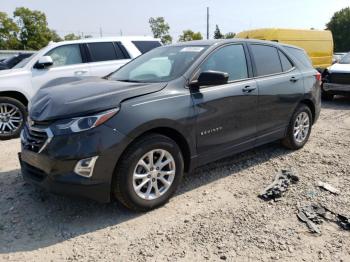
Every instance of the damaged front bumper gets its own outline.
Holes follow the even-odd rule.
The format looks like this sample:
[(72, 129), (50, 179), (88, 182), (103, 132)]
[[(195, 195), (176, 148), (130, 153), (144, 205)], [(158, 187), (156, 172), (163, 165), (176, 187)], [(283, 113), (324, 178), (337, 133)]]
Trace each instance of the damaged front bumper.
[(349, 84), (345, 84), (327, 83), (323, 83), (323, 90), (328, 93), (340, 94), (343, 93), (350, 93), (350, 82)]
[[(44, 149), (37, 152), (30, 146), (28, 146), (30, 139), (24, 131), (21, 138), (22, 149), (19, 158), (21, 165), (22, 176), (27, 181), (51, 192), (59, 194), (79, 196), (92, 199), (101, 202), (110, 202), (111, 182), (115, 167), (120, 155), (125, 148), (129, 140), (126, 136), (115, 130), (105, 125), (79, 133), (52, 137), (50, 143), (47, 144)], [(85, 177), (76, 172), (76, 166), (81, 160), (91, 158), (96, 159), (91, 175)]]

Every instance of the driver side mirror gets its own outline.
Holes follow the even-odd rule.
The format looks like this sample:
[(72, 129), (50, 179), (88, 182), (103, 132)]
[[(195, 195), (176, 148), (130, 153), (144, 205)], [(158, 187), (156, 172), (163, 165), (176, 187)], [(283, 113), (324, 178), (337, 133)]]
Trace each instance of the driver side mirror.
[(221, 85), (228, 84), (229, 74), (225, 72), (215, 71), (206, 71), (204, 72), (203, 72), (199, 75), (198, 80), (191, 82), (190, 86), (194, 88), (198, 88), (202, 86), (206, 86)]
[(53, 65), (53, 61), (51, 57), (52, 56), (43, 56), (41, 57), (40, 57), (38, 61), (35, 65), (35, 68), (38, 69), (45, 69)]

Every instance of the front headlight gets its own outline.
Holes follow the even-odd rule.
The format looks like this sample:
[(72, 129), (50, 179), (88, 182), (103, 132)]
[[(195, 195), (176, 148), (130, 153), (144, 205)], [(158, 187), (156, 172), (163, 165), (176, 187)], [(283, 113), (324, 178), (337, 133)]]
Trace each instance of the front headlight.
[(82, 117), (77, 118), (73, 118), (64, 123), (58, 123), (56, 126), (57, 129), (62, 130), (69, 130), (74, 133), (79, 132), (85, 131), (96, 127), (99, 126), (104, 123), (116, 114), (119, 110), (119, 108), (115, 108), (110, 110), (98, 113), (98, 114)]

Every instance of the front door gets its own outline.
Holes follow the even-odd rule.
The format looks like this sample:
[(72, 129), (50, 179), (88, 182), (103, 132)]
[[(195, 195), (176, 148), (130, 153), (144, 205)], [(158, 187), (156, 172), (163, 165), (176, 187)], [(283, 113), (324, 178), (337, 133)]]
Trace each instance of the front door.
[(197, 111), (196, 133), (197, 139), (197, 154), (215, 158), (215, 153), (220, 154), (224, 151), (233, 151), (235, 147), (253, 145), (256, 132), (257, 99), (258, 93), (256, 82), (250, 78), (246, 56), (245, 47), (241, 44), (231, 44), (214, 51), (200, 67), (200, 72), (209, 71), (211, 70), (225, 72), (229, 74), (229, 82), (225, 85), (205, 87), (201, 87), (200, 90), (192, 95), (195, 107)]
[(34, 89), (36, 90), (48, 82), (54, 79), (62, 77), (85, 76), (90, 76), (90, 70), (88, 64), (83, 62), (79, 44), (71, 44), (57, 47), (53, 49), (44, 55), (51, 57), (53, 61), (53, 65), (48, 68), (40, 69), (32, 68), (32, 84)]

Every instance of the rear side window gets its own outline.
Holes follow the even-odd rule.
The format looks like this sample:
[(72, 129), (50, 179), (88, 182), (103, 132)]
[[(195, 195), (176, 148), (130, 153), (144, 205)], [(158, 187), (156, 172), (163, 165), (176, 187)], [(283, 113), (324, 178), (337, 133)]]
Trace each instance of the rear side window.
[(122, 58), (118, 58), (114, 45), (112, 42), (97, 42), (95, 43), (89, 43), (88, 46), (89, 50), (90, 50), (92, 62), (96, 62), (114, 60), (120, 59)]
[(280, 58), (282, 66), (283, 71), (285, 72), (290, 70), (294, 67), (292, 63), (290, 61), (286, 56), (285, 54), (280, 51), (278, 51), (279, 53)]
[(251, 45), (252, 54), (254, 58), (256, 69), (257, 76), (261, 76), (274, 74), (282, 72), (282, 68), (277, 48), (270, 46), (263, 45), (259, 45), (253, 44), (255, 45)]
[(303, 50), (291, 47), (285, 47), (287, 46), (283, 47), (288, 50), (291, 54), (292, 55), (296, 58), (297, 58), (299, 62), (300, 62), (305, 66), (309, 68), (313, 68), (312, 62), (311, 61), (306, 52)]
[(211, 54), (207, 60), (202, 64), (200, 72), (211, 71), (216, 71), (225, 72), (229, 74), (229, 81), (244, 79), (248, 78), (248, 74), (246, 58), (244, 49), (242, 45), (229, 45), (224, 47), (223, 47)]
[(156, 41), (132, 41), (132, 42), (142, 54), (143, 54), (151, 50), (160, 46), (161, 46), (160, 42)]

